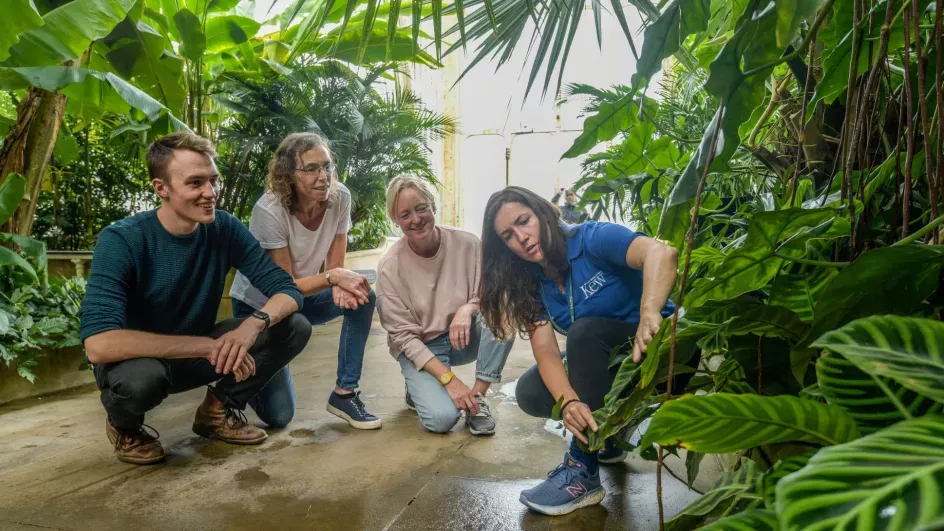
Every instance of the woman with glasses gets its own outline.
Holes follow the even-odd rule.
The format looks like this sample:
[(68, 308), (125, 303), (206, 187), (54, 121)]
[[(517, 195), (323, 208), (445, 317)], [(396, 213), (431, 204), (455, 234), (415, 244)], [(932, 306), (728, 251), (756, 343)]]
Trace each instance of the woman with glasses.
[[(269, 165), (265, 192), (253, 208), (249, 229), (274, 262), (291, 274), (305, 299), (301, 312), (312, 325), (323, 324), (343, 315), (343, 324), (339, 343), (336, 385), (328, 400), (326, 410), (360, 429), (381, 428), (381, 419), (367, 412), (357, 390), (376, 298), (365, 277), (344, 268), (347, 234), (351, 227), (351, 194), (336, 178), (332, 154), (326, 140), (314, 133), (294, 133), (285, 138), (275, 152)], [(289, 365), (276, 374), (249, 404), (263, 421), (273, 427), (285, 427), (294, 416), (296, 401)], [(266, 303), (267, 298), (238, 272), (230, 291), (235, 317), (250, 316)]]

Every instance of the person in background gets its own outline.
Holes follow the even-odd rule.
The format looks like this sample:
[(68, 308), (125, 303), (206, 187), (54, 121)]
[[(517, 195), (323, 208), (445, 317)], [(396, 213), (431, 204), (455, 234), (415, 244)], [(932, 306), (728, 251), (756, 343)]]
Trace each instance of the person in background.
[[(336, 179), (334, 162), (327, 141), (315, 133), (294, 133), (285, 138), (275, 152), (269, 165), (265, 192), (255, 204), (251, 215), (249, 230), (276, 264), (290, 275), (305, 298), (302, 314), (313, 326), (344, 316), (338, 350), (337, 379), (326, 406), (327, 411), (343, 419), (356, 429), (376, 429), (382, 427), (381, 419), (369, 413), (360, 398), (358, 388), (376, 297), (365, 277), (344, 268), (348, 232), (351, 228), (351, 195), (347, 188)], [(296, 409), (296, 397), (289, 367), (285, 366), (250, 403), (261, 419), (271, 427), (285, 427), (292, 419)], [(237, 273), (231, 288), (234, 316), (246, 316), (266, 304), (268, 298), (248, 276)]]
[[(478, 299), (480, 243), (475, 235), (452, 227), (438, 226), (435, 221), (436, 204), (434, 195), (423, 180), (410, 176), (398, 176), (391, 181), (387, 190), (387, 213), (406, 236), (390, 248), (378, 265), (378, 311), (383, 328), (387, 331), (391, 354), (399, 362), (406, 384), (406, 400), (408, 407), (416, 410), (423, 426), (434, 433), (448, 433), (460, 419), (460, 411), (465, 411), (467, 427), (473, 435), (489, 435), (495, 433), (495, 421), (485, 398), (488, 386), (499, 381), (513, 341), (497, 341), (479, 317)], [(476, 380), (471, 388), (451, 371), (451, 367), (476, 362)]]
[[(482, 279), (480, 293), (481, 313), (497, 338), (513, 337), (517, 332), (528, 336), (537, 363), (522, 375), (515, 390), (520, 409), (532, 416), (548, 418), (559, 399), (564, 427), (573, 434), (572, 443), (562, 462), (542, 483), (521, 493), (520, 501), (530, 509), (549, 515), (566, 514), (578, 508), (600, 503), (605, 495), (599, 476), (598, 462), (619, 463), (626, 453), (609, 443), (603, 452), (584, 453), (577, 441), (588, 443), (585, 431), (598, 429), (591, 413), (603, 406), (618, 369), (609, 367), (611, 350), (634, 338), (633, 361), (639, 363), (651, 339), (674, 308), (668, 298), (676, 282), (677, 250), (618, 224), (590, 222), (574, 225), (561, 222), (558, 208), (525, 188), (509, 187), (492, 195), (486, 205), (483, 228)], [(567, 370), (554, 331), (566, 336)], [(683, 389), (690, 374), (679, 380), (676, 389)]]
[[(585, 215), (583, 211), (576, 208), (577, 198), (572, 188), (562, 188), (552, 197), (551, 202), (556, 206), (558, 206), (561, 213), (561, 217), (565, 222), (573, 224), (579, 223)], [(564, 195), (564, 203), (562, 206), (558, 205), (561, 195)]]
[[(192, 430), (199, 435), (233, 444), (260, 444), (268, 437), (264, 430), (248, 424), (242, 410), (267, 382), (306, 346), (312, 330), (307, 321), (296, 313), (303, 300), (291, 277), (272, 262), (246, 228), (233, 215), (216, 211), (219, 176), (214, 160), (216, 153), (210, 142), (188, 131), (162, 137), (149, 146), (146, 158), (152, 184), (162, 203), (159, 208), (131, 216), (102, 229), (95, 247), (87, 291), (80, 310), (81, 335), (107, 415), (105, 431), (120, 461), (143, 465), (162, 461), (166, 455), (157, 437), (145, 430), (145, 416), (169, 395), (208, 385), (208, 391), (195, 416)], [(266, 293), (267, 302), (249, 316), (215, 323), (227, 275), (233, 266)]]

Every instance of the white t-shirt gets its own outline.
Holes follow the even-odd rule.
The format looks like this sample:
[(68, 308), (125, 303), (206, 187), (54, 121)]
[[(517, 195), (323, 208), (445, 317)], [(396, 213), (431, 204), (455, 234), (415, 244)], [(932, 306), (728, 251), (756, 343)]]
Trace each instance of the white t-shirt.
[[(249, 225), (249, 229), (259, 242), (262, 248), (267, 250), (288, 247), (291, 255), (294, 277), (300, 278), (318, 274), (326, 258), (330, 246), (336, 235), (349, 232), (352, 226), (350, 214), (351, 210), (351, 198), (349, 190), (342, 183), (337, 183), (339, 198), (325, 213), (320, 226), (314, 232), (308, 229), (284, 207), (276, 196), (267, 191), (254, 205)], [(257, 309), (262, 308), (269, 299), (253, 286), (245, 276), (237, 272), (230, 291), (230, 296)]]

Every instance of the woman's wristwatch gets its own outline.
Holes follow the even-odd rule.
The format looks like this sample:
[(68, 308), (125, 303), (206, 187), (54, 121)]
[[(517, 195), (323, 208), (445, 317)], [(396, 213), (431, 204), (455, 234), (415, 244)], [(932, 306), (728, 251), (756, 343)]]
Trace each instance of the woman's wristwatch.
[(451, 382), (455, 376), (454, 372), (450, 370), (440, 376), (439, 379), (440, 383), (444, 386)]
[(331, 284), (331, 279), (330, 270), (329, 270), (325, 272), (325, 278), (329, 286), (333, 286), (332, 282)]

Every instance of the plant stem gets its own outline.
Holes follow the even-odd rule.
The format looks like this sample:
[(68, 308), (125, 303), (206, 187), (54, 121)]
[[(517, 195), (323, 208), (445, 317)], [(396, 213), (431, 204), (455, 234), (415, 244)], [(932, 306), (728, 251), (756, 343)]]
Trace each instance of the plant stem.
[(944, 222), (944, 213), (942, 215), (936, 218), (919, 230), (907, 237), (891, 245), (894, 246), (905, 245), (913, 243), (938, 227)]
[(769, 63), (749, 70), (743, 73), (744, 77), (748, 77), (777, 66), (799, 56), (809, 45), (811, 40), (815, 36), (826, 17), (831, 11), (832, 6), (835, 0), (827, 0), (822, 6), (815, 20), (811, 26), (806, 36), (796, 49), (789, 54), (785, 55), (774, 61)]
[(772, 254), (778, 258), (795, 262), (801, 264), (813, 266), (840, 268), (850, 265), (850, 262), (832, 262), (792, 257), (775, 252)]
[[(698, 214), (701, 199), (708, 173), (715, 154), (715, 150), (721, 127), (721, 121), (724, 110), (723, 104), (718, 110), (715, 116), (717, 123), (710, 142), (702, 176), (699, 181), (695, 196), (695, 203), (691, 212), (690, 225), (688, 233), (683, 272), (679, 285), (678, 300), (673, 313), (671, 324), (670, 352), (665, 401), (668, 401), (671, 397), (674, 374), (674, 369), (679, 311), (683, 304), (686, 285), (691, 266), (691, 255), (698, 223)], [(657, 463), (657, 491), (659, 511), (660, 530), (664, 531), (664, 511), (662, 497), (661, 472), (663, 467), (664, 449), (660, 445)]]
[(790, 204), (791, 207), (795, 205), (799, 179), (800, 165), (804, 151), (805, 146), (806, 128), (806, 117), (810, 87), (813, 74), (813, 65), (816, 42), (816, 35), (814, 35), (810, 42), (809, 50), (808, 71), (806, 78), (801, 102), (802, 106), (799, 127), (799, 140), (796, 160), (794, 168), (794, 175), (792, 185)]
[[(933, 218), (938, 218), (938, 201), (937, 186), (933, 164), (935, 158), (933, 154), (928, 116), (925, 67), (927, 59), (926, 54), (922, 54), (922, 40), (919, 27), (920, 19), (917, 0), (911, 0), (913, 20), (915, 27), (915, 52), (917, 57), (918, 99), (925, 152), (925, 166), (929, 188), (930, 210)], [(905, 42), (906, 48), (909, 43)]]
[(910, 221), (912, 177), (911, 172), (913, 164), (915, 137), (913, 129), (913, 97), (910, 79), (910, 31), (909, 27), (910, 9), (905, 9), (903, 13), (903, 30), (905, 39), (904, 54), (904, 62), (905, 75), (903, 81), (907, 102), (906, 113), (906, 122), (908, 139), (906, 155), (904, 182), (904, 193), (902, 219), (902, 239), (908, 235)]

